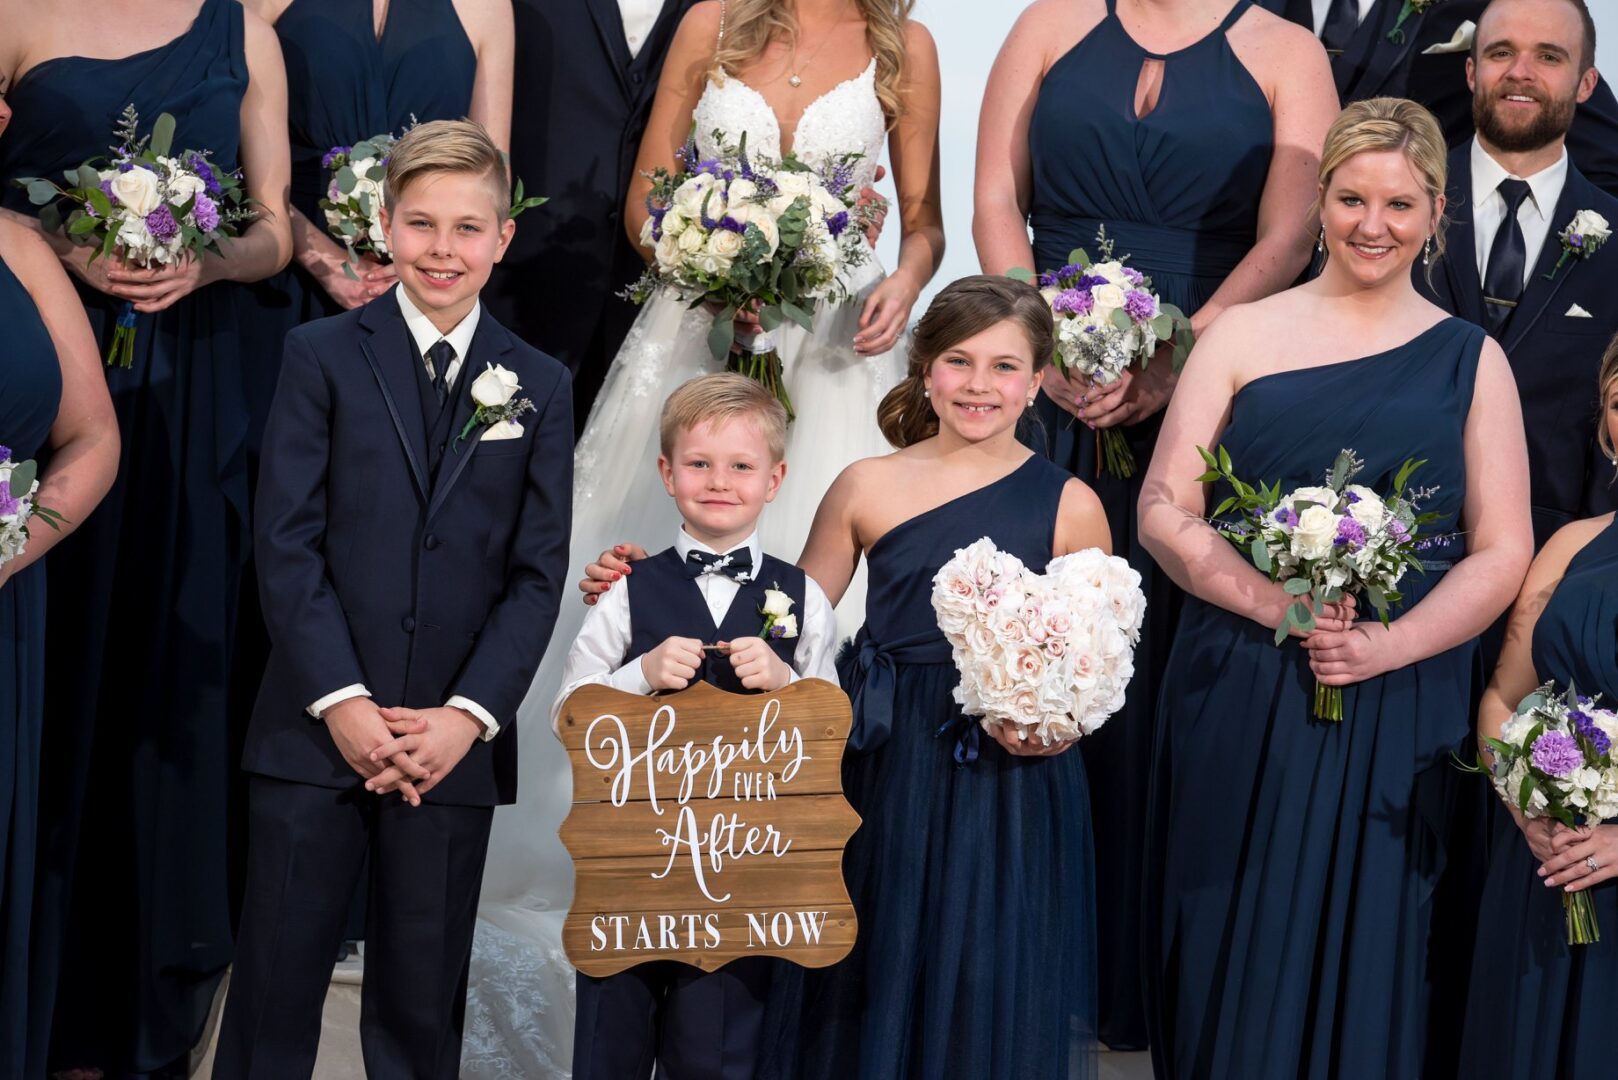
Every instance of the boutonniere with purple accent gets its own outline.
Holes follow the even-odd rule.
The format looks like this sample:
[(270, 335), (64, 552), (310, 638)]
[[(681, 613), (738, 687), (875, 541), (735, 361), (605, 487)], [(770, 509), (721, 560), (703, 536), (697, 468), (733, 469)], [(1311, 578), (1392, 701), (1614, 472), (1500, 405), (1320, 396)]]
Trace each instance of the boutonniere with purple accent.
[(768, 639), (790, 639), (798, 636), (798, 628), (796, 616), (789, 613), (795, 602), (784, 592), (777, 587), (766, 589), (764, 602), (760, 612), (765, 618), (759, 636)]
[(499, 365), (486, 365), (486, 371), (478, 376), (471, 386), (471, 395), (477, 407), (459, 434), (457, 443), (464, 441), (475, 426), (484, 425), (491, 429), (485, 436), (486, 441), (492, 437), (513, 438), (522, 435), (522, 428), (516, 419), (527, 412), (537, 410), (531, 399), (515, 397), (521, 386), (517, 375)]
[(1394, 26), (1385, 37), (1387, 41), (1397, 44), (1403, 44), (1405, 40), (1405, 34), (1402, 28), (1407, 20), (1413, 15), (1423, 14), (1442, 0), (1404, 0)]
[(1562, 251), (1558, 261), (1544, 277), (1550, 281), (1570, 258), (1586, 259), (1601, 247), (1611, 235), (1608, 221), (1600, 214), (1592, 210), (1585, 209), (1577, 212), (1572, 220), (1559, 234)]

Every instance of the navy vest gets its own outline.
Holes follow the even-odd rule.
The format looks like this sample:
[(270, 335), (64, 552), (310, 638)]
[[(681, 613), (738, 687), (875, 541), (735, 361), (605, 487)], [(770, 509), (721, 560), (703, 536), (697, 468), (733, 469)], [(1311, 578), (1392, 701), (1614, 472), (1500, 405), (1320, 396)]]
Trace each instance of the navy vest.
[[(777, 588), (793, 600), (791, 613), (797, 616), (801, 634), (806, 580), (803, 570), (764, 553), (754, 580), (740, 587), (720, 626), (716, 626), (696, 580), (688, 576), (680, 553), (673, 547), (635, 564), (629, 596), (631, 636), (626, 660), (643, 655), (671, 636), (697, 638), (707, 644), (760, 635), (764, 621), (763, 608), (766, 590)], [(698, 677), (719, 688), (734, 693), (746, 693), (726, 656), (708, 652)], [(792, 667), (798, 637), (770, 639), (770, 645), (783, 661)]]
[(416, 346), (414, 336), (410, 336), (411, 347), (414, 354), (420, 403), (425, 431), (428, 437), (428, 465), (429, 481), (434, 480), (450, 440), (457, 433), (452, 431), (457, 399), (462, 388), (462, 380), (469, 376), (464, 358), (455, 382), (450, 386), (448, 397), (441, 409), (427, 369), (425, 359)]

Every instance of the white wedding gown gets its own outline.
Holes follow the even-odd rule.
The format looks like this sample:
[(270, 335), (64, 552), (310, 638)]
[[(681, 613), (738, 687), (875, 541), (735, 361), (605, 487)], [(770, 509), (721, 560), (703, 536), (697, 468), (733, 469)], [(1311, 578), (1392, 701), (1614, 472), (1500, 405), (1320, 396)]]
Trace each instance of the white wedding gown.
[[(569, 583), (548, 651), (521, 710), (520, 800), (495, 814), (470, 972), (461, 1076), (477, 1080), (564, 1077), (570, 1073), (574, 1022), (573, 973), (561, 947), (561, 928), (572, 894), (572, 865), (556, 834), (572, 799), (568, 760), (548, 727), (566, 653), (587, 612)], [(655, 552), (671, 544), (679, 517), (657, 474), (660, 408), (665, 397), (684, 380), (720, 369), (705, 343), (712, 316), (667, 297), (647, 302), (612, 365), (577, 448), (571, 550), (576, 570), (613, 542), (634, 541)], [(861, 308), (858, 301), (816, 313), (812, 333), (789, 323), (775, 332), (796, 417), (788, 433), (786, 482), (761, 519), (762, 547), (788, 561), (798, 558), (820, 499), (838, 473), (854, 460), (891, 451), (875, 424), (876, 405), (905, 374), (905, 344), (882, 356), (859, 357), (851, 346)], [(859, 153), (856, 186), (871, 183), (883, 146), (887, 124), (874, 90), (875, 60), (863, 72), (812, 101), (797, 124), (792, 150), (813, 166), (845, 153)], [(734, 145), (745, 131), (748, 146), (778, 157), (782, 136), (773, 110), (757, 91), (734, 77), (706, 86), (693, 115), (701, 155), (716, 156), (715, 129)], [(863, 619), (864, 565), (837, 609), (840, 634), (851, 637)], [(874, 259), (855, 271), (854, 291), (861, 299), (884, 275)]]

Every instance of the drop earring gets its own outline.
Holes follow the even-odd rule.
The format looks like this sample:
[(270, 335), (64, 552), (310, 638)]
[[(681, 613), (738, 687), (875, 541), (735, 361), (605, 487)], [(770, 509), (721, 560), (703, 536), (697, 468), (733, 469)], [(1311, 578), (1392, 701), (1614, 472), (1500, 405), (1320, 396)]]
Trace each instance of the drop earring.
[(1317, 239), (1316, 249), (1318, 253), (1325, 254), (1324, 233), (1324, 228), (1322, 224)]
[(1430, 266), (1433, 242), (1433, 238), (1430, 234), (1424, 245), (1422, 259), (1424, 267)]
[(930, 398), (930, 390), (924, 387), (923, 391), (923, 395), (924, 399)]

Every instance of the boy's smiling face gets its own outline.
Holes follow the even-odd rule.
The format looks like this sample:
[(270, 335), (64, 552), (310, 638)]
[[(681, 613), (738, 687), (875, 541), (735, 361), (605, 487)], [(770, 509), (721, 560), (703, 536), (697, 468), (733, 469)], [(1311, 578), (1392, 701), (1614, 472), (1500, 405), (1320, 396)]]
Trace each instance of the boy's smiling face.
[(499, 216), (494, 185), (504, 178), (463, 172), (444, 171), (427, 174), (409, 184), (381, 214), (398, 277), (415, 305), (445, 334), (471, 312), (496, 263), (502, 259), (515, 230), (515, 222)]
[(744, 414), (722, 421), (705, 423), (678, 432), (670, 456), (659, 456), (659, 466), (667, 491), (675, 500), (688, 534), (721, 553), (742, 543), (751, 534), (765, 505), (774, 499), (786, 474), (786, 462), (772, 460), (769, 445), (756, 418)]

